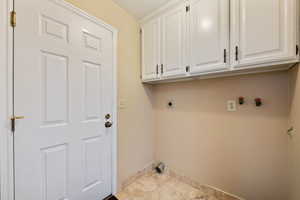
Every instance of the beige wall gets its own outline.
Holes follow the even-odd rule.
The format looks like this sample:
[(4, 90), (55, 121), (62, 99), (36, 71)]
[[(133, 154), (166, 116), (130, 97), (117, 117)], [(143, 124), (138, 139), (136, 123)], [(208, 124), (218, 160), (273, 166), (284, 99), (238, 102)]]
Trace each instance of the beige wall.
[[(278, 200), (287, 199), (286, 185), (287, 181), (287, 139), (285, 134), (288, 116), (288, 94), (287, 90), (288, 84), (287, 73), (273, 73), (206, 80), (155, 86), (154, 92), (149, 85), (145, 87), (139, 82), (140, 67), (139, 26), (135, 19), (111, 0), (67, 0), (78, 7), (103, 20), (115, 27), (119, 30), (118, 55), (118, 73), (119, 99), (125, 103), (125, 108), (119, 109), (118, 168), (119, 184), (155, 159), (164, 161), (176, 170), (189, 176), (202, 183), (211, 185), (252, 200)], [(250, 102), (246, 105), (238, 108), (238, 112), (230, 113), (225, 110), (226, 101), (241, 95), (251, 98), (259, 96), (266, 100), (266, 104), (261, 108), (255, 108)], [(169, 99), (175, 99), (175, 109), (167, 109), (166, 104)], [(291, 114), (293, 120), (299, 119), (299, 112)], [(294, 148), (294, 157), (300, 151)], [(294, 200), (299, 199), (294, 192)], [(299, 98), (293, 98), (295, 102)]]
[(154, 146), (153, 111), (151, 101), (151, 88), (143, 87), (140, 81), (140, 55), (139, 26), (136, 20), (124, 10), (117, 5), (111, 0), (68, 0), (69, 2), (95, 16), (103, 20), (118, 29), (119, 33), (118, 44), (118, 88), (119, 100), (123, 100), (125, 107), (119, 110), (119, 115), (118, 152), (118, 168), (119, 186), (126, 179), (150, 163), (154, 160)]
[(300, 71), (297, 66), (294, 69), (290, 71), (289, 76), (290, 74), (290, 98), (289, 127), (287, 128), (294, 127), (294, 135), (290, 140), (290, 148), (291, 168), (290, 172), (291, 182), (291, 195), (290, 200), (299, 200), (300, 198), (300, 137), (299, 133), (300, 127)]
[[(201, 183), (210, 185), (245, 198), (249, 200), (287, 200), (287, 172), (288, 138), (286, 134), (286, 130), (288, 115), (288, 72), (275, 72), (270, 73), (204, 80), (159, 85), (154, 88), (155, 102), (156, 142), (156, 158), (167, 163), (172, 168), (179, 172), (192, 178)], [(247, 100), (246, 106), (238, 106), (238, 112), (226, 112), (226, 101), (237, 98), (244, 95)], [(261, 97), (264, 101), (264, 105), (258, 108), (253, 105), (254, 97)], [(173, 99), (176, 107), (170, 110), (166, 105), (169, 99)]]

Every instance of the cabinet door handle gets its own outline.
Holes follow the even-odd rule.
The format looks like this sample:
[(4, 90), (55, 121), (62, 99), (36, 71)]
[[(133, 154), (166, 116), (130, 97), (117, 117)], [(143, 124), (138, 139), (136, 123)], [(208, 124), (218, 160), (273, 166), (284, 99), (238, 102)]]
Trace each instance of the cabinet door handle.
[(228, 50), (224, 49), (224, 63), (227, 63), (227, 51)]
[(163, 64), (161, 64), (161, 74), (163, 74), (164, 73)]
[(159, 66), (157, 63), (156, 68), (156, 72), (157, 76), (159, 73), (159, 68), (158, 70)]
[(190, 72), (190, 66), (186, 66), (186, 71), (187, 73)]
[(237, 45), (235, 48), (235, 60), (238, 61), (239, 59), (239, 47)]

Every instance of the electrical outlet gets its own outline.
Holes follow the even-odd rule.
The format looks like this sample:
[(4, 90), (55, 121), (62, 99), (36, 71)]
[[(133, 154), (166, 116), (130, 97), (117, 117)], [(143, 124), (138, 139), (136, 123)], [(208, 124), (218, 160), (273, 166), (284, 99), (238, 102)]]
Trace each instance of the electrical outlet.
[(228, 100), (230, 101), (227, 101), (227, 111), (231, 112), (235, 112), (236, 110), (236, 101), (232, 100)]

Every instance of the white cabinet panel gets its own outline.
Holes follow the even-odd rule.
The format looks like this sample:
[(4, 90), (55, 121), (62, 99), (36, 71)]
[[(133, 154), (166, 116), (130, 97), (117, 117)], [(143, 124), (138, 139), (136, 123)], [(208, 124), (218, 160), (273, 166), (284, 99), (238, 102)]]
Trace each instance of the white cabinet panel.
[(147, 23), (142, 26), (142, 79), (145, 80), (150, 80), (158, 78), (159, 74), (158, 72), (158, 68), (160, 65), (160, 18), (157, 18)]
[(190, 43), (190, 55), (191, 73), (198, 73), (215, 71), (224, 70), (228, 68), (229, 58), (229, 0), (192, 0), (190, 3), (190, 12), (189, 19), (190, 31), (189, 35)]
[(162, 76), (165, 77), (169, 77), (181, 75), (185, 74), (185, 53), (186, 47), (185, 43), (186, 35), (186, 21), (187, 17), (185, 4), (182, 4), (177, 7), (167, 11), (162, 17), (162, 65), (163, 63)]
[(296, 58), (296, 20), (296, 0), (233, 0), (231, 9), (232, 15), (231, 23), (232, 25), (232, 63), (237, 67), (268, 63), (283, 61)]

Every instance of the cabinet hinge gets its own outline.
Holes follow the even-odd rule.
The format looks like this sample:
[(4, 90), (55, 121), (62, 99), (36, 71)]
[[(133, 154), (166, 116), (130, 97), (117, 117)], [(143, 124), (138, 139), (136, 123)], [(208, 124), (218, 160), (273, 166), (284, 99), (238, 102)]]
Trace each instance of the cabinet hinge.
[(161, 64), (161, 74), (163, 74), (164, 73), (163, 64)]
[(186, 6), (186, 12), (189, 12), (190, 10), (190, 6)]
[(227, 51), (228, 50), (224, 49), (224, 63), (227, 63)]
[(299, 53), (299, 47), (300, 46), (296, 45), (296, 55), (300, 54)]
[(235, 60), (238, 61), (239, 59), (239, 49), (237, 45), (235, 48)]
[(190, 72), (190, 66), (186, 66), (186, 72)]
[(10, 14), (10, 23), (13, 28), (16, 27), (16, 12), (15, 11), (11, 11)]

